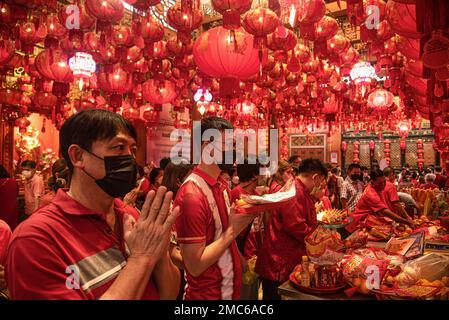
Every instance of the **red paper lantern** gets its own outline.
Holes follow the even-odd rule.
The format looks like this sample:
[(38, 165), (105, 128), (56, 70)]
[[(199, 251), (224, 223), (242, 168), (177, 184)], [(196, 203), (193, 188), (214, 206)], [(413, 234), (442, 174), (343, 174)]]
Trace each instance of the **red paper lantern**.
[(149, 102), (155, 104), (163, 104), (172, 102), (176, 98), (177, 94), (173, 82), (166, 80), (160, 80), (150, 79), (143, 84), (142, 89), (142, 93), (145, 99)]
[(237, 89), (239, 84), (239, 80), (244, 80), (249, 78), (258, 72), (260, 67), (259, 56), (258, 50), (253, 47), (253, 36), (246, 32), (241, 28), (235, 31), (235, 37), (229, 31), (221, 27), (216, 27), (201, 34), (194, 44), (193, 53), (195, 63), (201, 71), (211, 77), (221, 79), (220, 87), (224, 95), (232, 95)]
[(215, 10), (216, 11), (223, 15), (223, 27), (227, 29), (238, 29), (240, 26), (240, 15), (246, 12), (251, 9), (252, 0), (212, 0), (212, 5)]
[(114, 65), (112, 72), (105, 72), (105, 70), (101, 71), (98, 75), (98, 87), (110, 93), (117, 94), (123, 94), (130, 91), (133, 86), (132, 75), (123, 70), (119, 65)]
[(243, 20), (243, 26), (248, 33), (252, 34), (255, 38), (254, 46), (258, 47), (261, 45), (266, 45), (267, 35), (273, 33), (276, 29), (280, 22), (278, 16), (272, 11), (268, 9), (262, 8), (258, 8), (251, 11), (246, 14)]
[(139, 108), (131, 107), (129, 108), (125, 108), (122, 112), (122, 116), (127, 119), (130, 120), (136, 120), (140, 118), (140, 112)]
[(48, 79), (61, 83), (68, 83), (73, 81), (73, 74), (68, 63), (68, 57), (62, 50), (56, 49), (46, 49), (37, 55), (35, 62), (37, 70), (40, 74)]
[(293, 31), (289, 29), (287, 29), (287, 33), (285, 37), (282, 37), (278, 30), (277, 30), (268, 37), (268, 47), (272, 50), (277, 50), (288, 51), (292, 50), (296, 47), (297, 43), (297, 38)]
[(143, 39), (146, 44), (151, 44), (163, 40), (164, 33), (164, 29), (163, 25), (159, 22), (154, 20), (151, 16), (152, 15), (148, 15), (135, 24), (135, 30), (136, 34), (140, 35)]
[(330, 53), (343, 54), (341, 53), (347, 52), (350, 47), (350, 43), (349, 39), (343, 36), (337, 35), (335, 35), (335, 36), (328, 40), (327, 43), (327, 48)]
[(389, 107), (391, 107), (393, 103), (394, 96), (391, 92), (381, 89), (380, 89), (373, 91), (368, 97), (368, 106), (374, 110), (375, 111), (387, 111)]
[(131, 32), (131, 28), (127, 26), (123, 25), (118, 25), (120, 26), (114, 26), (111, 30), (110, 34), (110, 38), (113, 44), (118, 47), (129, 47), (133, 46), (134, 42), (133, 43), (134, 39), (133, 36)]
[(168, 24), (178, 31), (178, 39), (184, 43), (188, 43), (191, 39), (191, 32), (196, 29), (200, 27), (203, 20), (203, 11), (196, 8), (189, 8), (189, 11), (180, 4), (182, 3), (176, 3), (175, 5), (168, 9), (166, 19)]
[(191, 55), (193, 50), (193, 41), (188, 44), (184, 44), (180, 41), (178, 41), (177, 37), (172, 37), (167, 41), (166, 46), (167, 49), (170, 55), (180, 57), (188, 55)]
[(108, 25), (117, 23), (123, 18), (124, 14), (124, 6), (122, 0), (86, 0), (86, 7), (88, 11), (91, 15), (95, 17), (101, 22)]
[(47, 38), (56, 39), (56, 40), (60, 40), (66, 36), (68, 30), (66, 29), (64, 25), (60, 23), (60, 21), (56, 15), (50, 14), (46, 19), (46, 23), (45, 23), (47, 30)]
[(28, 53), (32, 53), (34, 49), (34, 44), (43, 41), (47, 34), (46, 28), (42, 24), (37, 30), (34, 23), (30, 22), (26, 22), (19, 27), (19, 38), (22, 44), (22, 50)]

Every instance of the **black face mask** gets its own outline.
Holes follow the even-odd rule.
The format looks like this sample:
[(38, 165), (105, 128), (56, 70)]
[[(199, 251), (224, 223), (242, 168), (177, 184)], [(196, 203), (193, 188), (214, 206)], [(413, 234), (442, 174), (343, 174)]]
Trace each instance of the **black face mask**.
[(355, 181), (356, 180), (360, 179), (360, 175), (356, 174), (354, 174), (350, 176), (351, 180)]
[(102, 190), (113, 198), (123, 197), (132, 190), (136, 186), (137, 174), (137, 166), (135, 160), (131, 155), (119, 156), (108, 156), (101, 158), (94, 154), (89, 152), (96, 157), (104, 161), (106, 174), (104, 178), (100, 179), (94, 179), (91, 175), (84, 171), (87, 175), (91, 177)]

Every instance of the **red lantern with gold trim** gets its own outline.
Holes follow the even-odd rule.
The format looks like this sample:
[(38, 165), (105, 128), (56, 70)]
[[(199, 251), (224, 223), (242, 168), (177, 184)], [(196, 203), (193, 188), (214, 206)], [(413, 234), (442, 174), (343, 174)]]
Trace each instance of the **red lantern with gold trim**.
[(212, 0), (212, 5), (214, 9), (218, 12), (223, 15), (223, 27), (227, 29), (238, 29), (240, 26), (240, 16), (246, 12), (251, 9), (252, 0)]

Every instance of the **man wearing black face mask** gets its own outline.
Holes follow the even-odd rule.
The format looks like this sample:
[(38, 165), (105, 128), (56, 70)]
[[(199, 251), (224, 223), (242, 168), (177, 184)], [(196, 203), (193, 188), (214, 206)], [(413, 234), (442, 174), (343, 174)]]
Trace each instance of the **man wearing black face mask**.
[(233, 129), (232, 124), (224, 119), (216, 117), (202, 119), (200, 128), (195, 127), (194, 131), (200, 129), (202, 138), (209, 133), (220, 134), (221, 141), (206, 141), (201, 144), (201, 158), (199, 163), (178, 190), (174, 204), (179, 205), (181, 213), (176, 222), (177, 237), (185, 267), (187, 284), (183, 299), (190, 300), (222, 300), (239, 299), (242, 280), (242, 261), (235, 240), (242, 230), (252, 222), (256, 215), (235, 214), (230, 202), (230, 197), (228, 185), (220, 175), (222, 171), (232, 167), (234, 158), (229, 160), (226, 164), (224, 155), (227, 150), (223, 139), (225, 130)]
[(85, 110), (67, 119), (60, 131), (60, 150), (70, 170), (71, 182), (69, 190), (59, 189), (52, 203), (37, 212), (15, 230), (10, 246), (6, 266), (9, 289), (12, 299), (175, 299), (178, 293), (180, 280), (179, 272), (171, 261), (168, 252), (171, 228), (179, 211), (177, 207), (170, 213), (172, 193), (163, 188), (149, 193), (142, 209), (140, 217), (135, 209), (125, 206), (118, 197), (122, 197), (134, 187), (136, 182), (136, 166), (134, 158), (136, 151), (136, 132), (132, 125), (118, 114), (103, 110)]
[(359, 164), (354, 163), (348, 166), (348, 175), (342, 186), (341, 197), (341, 201), (343, 209), (348, 209), (350, 212), (354, 211), (357, 204), (363, 193), (364, 187), (364, 183), (360, 180), (361, 174), (361, 168)]

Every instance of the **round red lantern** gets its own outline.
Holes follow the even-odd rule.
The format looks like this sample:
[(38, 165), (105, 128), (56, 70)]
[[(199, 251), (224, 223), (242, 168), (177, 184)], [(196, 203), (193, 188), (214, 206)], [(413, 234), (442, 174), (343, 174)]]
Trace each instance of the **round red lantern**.
[(163, 26), (160, 22), (156, 21), (149, 14), (133, 26), (134, 27), (136, 34), (141, 36), (146, 44), (151, 44), (163, 40), (164, 30)]
[(296, 47), (297, 43), (297, 38), (293, 31), (287, 28), (287, 32), (286, 36), (282, 37), (278, 30), (277, 30), (271, 34), (268, 38), (268, 47), (272, 50), (277, 50), (288, 51), (292, 50)]
[(110, 38), (113, 44), (118, 47), (129, 47), (133, 46), (134, 42), (132, 41), (134, 40), (133, 36), (131, 32), (131, 28), (127, 26), (123, 25), (118, 25), (120, 26), (114, 26), (111, 30), (110, 34)]
[(125, 108), (122, 112), (122, 116), (127, 119), (130, 120), (136, 120), (140, 118), (140, 112), (139, 108), (131, 107), (129, 108)]
[(258, 8), (251, 11), (246, 14), (243, 20), (243, 26), (248, 33), (252, 34), (255, 38), (254, 44), (257, 48), (261, 45), (266, 45), (267, 35), (273, 33), (276, 29), (280, 22), (278, 16), (274, 12), (269, 9), (263, 8)]
[(172, 102), (176, 98), (177, 94), (174, 83), (168, 80), (160, 80), (150, 79), (145, 82), (142, 87), (142, 93), (145, 99), (149, 102), (155, 104), (163, 104)]
[(168, 24), (178, 31), (178, 39), (184, 43), (188, 43), (191, 39), (191, 32), (196, 29), (200, 27), (203, 20), (203, 11), (196, 8), (189, 8), (189, 10), (183, 7), (181, 3), (176, 3), (175, 5), (168, 9), (166, 19)]
[(229, 31), (221, 27), (216, 27), (201, 34), (194, 44), (193, 53), (195, 63), (202, 72), (211, 77), (222, 79), (220, 83), (220, 89), (223, 95), (232, 95), (238, 88), (240, 80), (248, 79), (259, 71), (260, 66), (258, 50), (253, 47), (253, 36), (246, 32), (241, 28), (235, 31), (234, 35)]
[(93, 16), (97, 18), (100, 22), (108, 25), (117, 23), (123, 18), (124, 14), (124, 6), (122, 0), (86, 0), (86, 7), (89, 13)]
[(246, 12), (251, 9), (252, 0), (212, 0), (212, 5), (214, 9), (218, 12), (223, 15), (223, 27), (227, 29), (236, 29), (240, 27), (240, 15)]
[(132, 75), (123, 70), (119, 65), (114, 65), (112, 72), (105, 72), (105, 70), (101, 71), (98, 75), (98, 80), (97, 78), (99, 88), (100, 88), (110, 93), (121, 94), (128, 92), (132, 89), (133, 85), (132, 79)]
[(394, 95), (390, 92), (382, 89), (378, 89), (374, 91), (368, 96), (368, 106), (374, 110), (375, 111), (387, 111), (389, 107), (391, 107), (393, 103)]
[(62, 50), (56, 49), (46, 49), (37, 55), (35, 62), (38, 72), (43, 76), (47, 78), (56, 82), (64, 83), (68, 83), (73, 81), (73, 74), (68, 63), (68, 57)]
[(49, 38), (51, 39), (60, 40), (66, 36), (67, 32), (67, 30), (64, 25), (61, 24), (57, 16), (52, 14), (46, 18), (46, 23), (45, 23), (47, 30), (47, 39)]
[(193, 42), (192, 42), (188, 44), (184, 44), (180, 41), (178, 41), (177, 37), (172, 37), (167, 41), (166, 46), (167, 49), (170, 55), (180, 57), (192, 54), (193, 48)]
[(34, 23), (30, 22), (27, 22), (19, 26), (19, 38), (21, 41), (21, 49), (27, 53), (32, 53), (34, 49), (34, 44), (43, 41), (47, 34), (46, 28), (42, 24), (37, 30)]
[(58, 98), (54, 95), (52, 93), (44, 92), (36, 92), (33, 98), (34, 107), (43, 112), (46, 113), (51, 110), (56, 106), (58, 102)]

